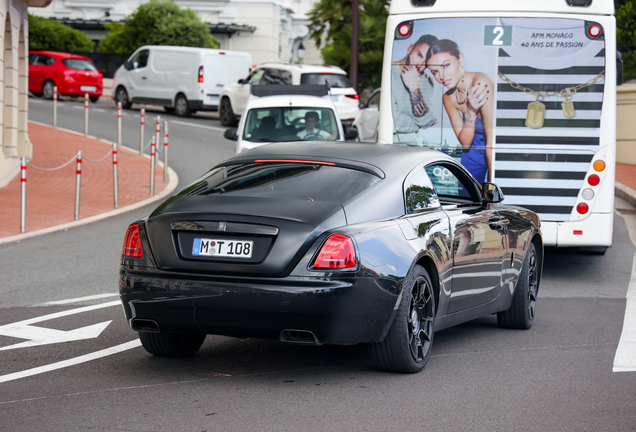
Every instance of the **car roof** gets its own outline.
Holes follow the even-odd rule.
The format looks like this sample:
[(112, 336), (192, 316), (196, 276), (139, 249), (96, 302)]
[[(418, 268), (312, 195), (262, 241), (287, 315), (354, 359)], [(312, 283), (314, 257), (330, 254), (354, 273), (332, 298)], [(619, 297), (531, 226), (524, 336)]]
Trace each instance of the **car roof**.
[(335, 109), (334, 105), (329, 96), (323, 97), (304, 95), (280, 95), (264, 96), (260, 97), (251, 95), (246, 106), (246, 109), (273, 107), (286, 107), (290, 106), (297, 107), (310, 107)]
[(258, 64), (258, 68), (274, 67), (285, 70), (295, 70), (299, 71), (303, 73), (332, 73), (342, 75), (348, 75), (344, 70), (337, 66), (329, 65), (304, 65), (306, 64), (298, 65), (292, 65), (280, 63), (264, 63), (259, 65)]
[(90, 58), (83, 56), (75, 54), (54, 51), (44, 50), (33, 50), (28, 52), (31, 54), (41, 54), (61, 59), (78, 59), (92, 61)]
[(223, 166), (232, 165), (238, 163), (246, 163), (261, 159), (316, 161), (332, 162), (338, 165), (348, 166), (374, 173), (380, 177), (404, 176), (415, 167), (421, 164), (437, 161), (445, 161), (456, 162), (451, 157), (438, 151), (424, 147), (388, 144), (366, 143), (316, 142), (288, 142), (283, 143), (276, 143), (260, 146), (235, 156), (218, 165)]

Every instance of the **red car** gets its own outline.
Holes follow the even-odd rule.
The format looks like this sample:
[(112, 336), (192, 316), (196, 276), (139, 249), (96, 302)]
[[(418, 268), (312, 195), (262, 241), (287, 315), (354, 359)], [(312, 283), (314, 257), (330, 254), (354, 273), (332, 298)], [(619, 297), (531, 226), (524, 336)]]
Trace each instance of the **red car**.
[(102, 73), (95, 67), (90, 58), (72, 54), (50, 51), (29, 51), (29, 91), (36, 95), (50, 100), (53, 96), (54, 87), (58, 86), (58, 94), (69, 96), (81, 96), (87, 93), (92, 102), (96, 102), (102, 94), (103, 85), (102, 80)]

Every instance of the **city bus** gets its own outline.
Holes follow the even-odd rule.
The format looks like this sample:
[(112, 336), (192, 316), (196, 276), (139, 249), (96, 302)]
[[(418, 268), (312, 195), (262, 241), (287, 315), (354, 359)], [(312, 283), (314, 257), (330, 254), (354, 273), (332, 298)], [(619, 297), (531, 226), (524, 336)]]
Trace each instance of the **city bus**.
[(477, 180), (495, 182), (503, 189), (506, 205), (518, 205), (540, 214), (545, 245), (561, 247), (584, 247), (602, 254), (612, 243), (616, 141), (616, 27), (613, 0), (392, 0), (388, 19), (383, 66), (378, 142), (431, 147), (451, 155), (463, 164)]

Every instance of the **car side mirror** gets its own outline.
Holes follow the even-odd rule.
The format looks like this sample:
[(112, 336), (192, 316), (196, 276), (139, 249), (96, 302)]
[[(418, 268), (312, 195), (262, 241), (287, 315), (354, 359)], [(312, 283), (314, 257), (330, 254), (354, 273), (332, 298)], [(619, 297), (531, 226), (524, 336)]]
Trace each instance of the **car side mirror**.
[(349, 126), (345, 126), (344, 129), (345, 139), (348, 140), (353, 140), (357, 138), (358, 136), (358, 132), (356, 128)]
[(224, 138), (228, 139), (229, 140), (237, 141), (238, 139), (237, 133), (237, 128), (229, 128), (225, 130), (224, 134)]
[(245, 83), (245, 79), (239, 79), (238, 82), (238, 84), (243, 84)]
[(501, 203), (504, 199), (504, 195), (500, 188), (494, 183), (484, 182), (483, 185), (483, 198), (485, 203)]
[(124, 66), (126, 70), (130, 70), (132, 69), (132, 65), (130, 61), (126, 61), (124, 64)]

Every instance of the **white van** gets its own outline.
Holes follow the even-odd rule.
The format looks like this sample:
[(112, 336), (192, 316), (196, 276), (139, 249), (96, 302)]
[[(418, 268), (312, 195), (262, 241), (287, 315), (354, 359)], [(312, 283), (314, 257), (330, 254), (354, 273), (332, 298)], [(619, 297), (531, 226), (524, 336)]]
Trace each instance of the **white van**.
[(173, 112), (181, 116), (187, 116), (196, 111), (209, 110), (214, 111), (218, 109), (219, 95), (223, 87), (251, 73), (251, 54), (243, 52), (175, 46), (141, 46), (131, 56), (116, 72), (114, 77), (112, 97), (117, 102), (121, 102), (123, 108), (128, 109), (134, 103), (140, 103), (164, 106), (167, 112)]

